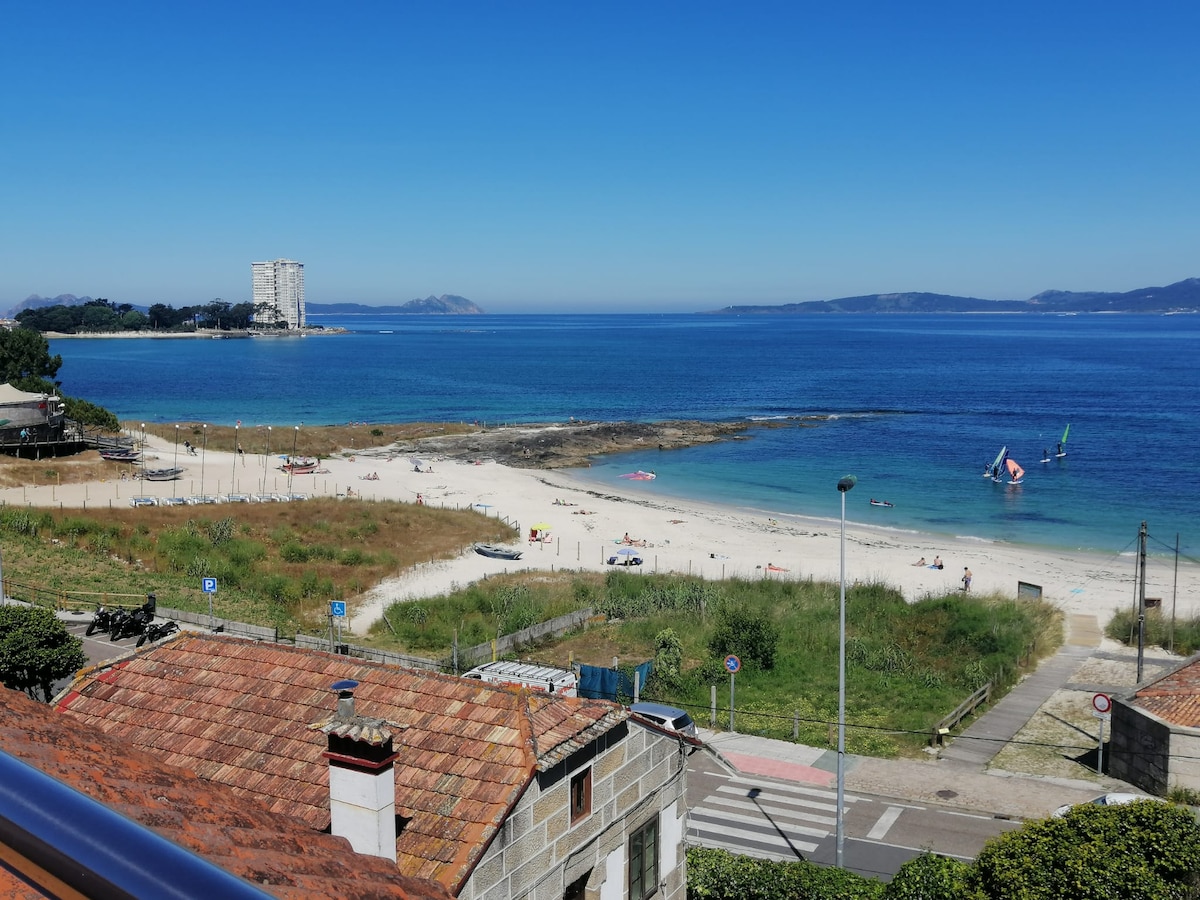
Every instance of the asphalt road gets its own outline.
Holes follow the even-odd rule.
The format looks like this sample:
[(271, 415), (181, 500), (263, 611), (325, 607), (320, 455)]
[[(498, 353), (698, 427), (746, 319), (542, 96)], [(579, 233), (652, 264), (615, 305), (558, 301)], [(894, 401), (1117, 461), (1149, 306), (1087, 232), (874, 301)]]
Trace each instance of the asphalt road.
[[(737, 853), (774, 860), (804, 860), (832, 866), (836, 858), (836, 790), (767, 777), (731, 774), (708, 753), (701, 751), (689, 757), (687, 799), (690, 812), (688, 842), (693, 845), (722, 848)], [(948, 807), (932, 807), (878, 795), (847, 792), (843, 860), (845, 867), (860, 874), (887, 880), (907, 861), (928, 850), (965, 860), (973, 859), (989, 838), (1021, 826), (1022, 822)]]

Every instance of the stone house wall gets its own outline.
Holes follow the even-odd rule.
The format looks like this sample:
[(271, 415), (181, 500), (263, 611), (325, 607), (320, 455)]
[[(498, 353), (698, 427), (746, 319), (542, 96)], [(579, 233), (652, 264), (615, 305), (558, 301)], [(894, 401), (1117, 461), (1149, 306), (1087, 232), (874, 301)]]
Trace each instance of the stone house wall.
[[(691, 746), (680, 740), (628, 721), (543, 773), (538, 774), (510, 815), (459, 895), (462, 900), (500, 900), (504, 898), (530, 898), (534, 900), (563, 900), (569, 886), (575, 885), (584, 900), (621, 900), (627, 896), (629, 837), (650, 822), (658, 822), (659, 890), (655, 898), (682, 900), (686, 897), (686, 859), (684, 854), (686, 763)], [(572, 779), (591, 769), (591, 811), (572, 824), (570, 804)]]
[(1112, 776), (1128, 782), (1155, 796), (1163, 796), (1171, 789), (1179, 787), (1200, 790), (1200, 729), (1173, 726), (1160, 718), (1117, 697), (1114, 702), (1107, 772)]

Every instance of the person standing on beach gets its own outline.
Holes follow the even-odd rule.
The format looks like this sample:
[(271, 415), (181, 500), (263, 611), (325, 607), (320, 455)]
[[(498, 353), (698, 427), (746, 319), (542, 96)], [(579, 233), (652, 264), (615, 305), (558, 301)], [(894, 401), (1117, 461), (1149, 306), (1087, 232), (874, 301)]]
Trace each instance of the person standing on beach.
[(964, 574), (962, 578), (963, 588), (964, 592), (969, 592), (970, 590), (973, 575), (969, 568), (964, 567)]

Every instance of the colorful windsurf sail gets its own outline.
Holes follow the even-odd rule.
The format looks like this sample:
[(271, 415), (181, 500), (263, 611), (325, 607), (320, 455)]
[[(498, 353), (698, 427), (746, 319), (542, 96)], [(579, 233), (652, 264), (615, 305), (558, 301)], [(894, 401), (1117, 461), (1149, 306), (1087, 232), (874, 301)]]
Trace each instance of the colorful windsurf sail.
[(1006, 459), (1006, 466), (1010, 476), (1010, 483), (1015, 484), (1021, 481), (1025, 473), (1024, 469), (1012, 458)]

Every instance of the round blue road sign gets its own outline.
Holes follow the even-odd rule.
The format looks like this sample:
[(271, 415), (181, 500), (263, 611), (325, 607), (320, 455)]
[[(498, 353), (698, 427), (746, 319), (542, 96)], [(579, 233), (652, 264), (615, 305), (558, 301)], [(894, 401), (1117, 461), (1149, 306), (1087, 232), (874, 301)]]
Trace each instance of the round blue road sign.
[(739, 671), (741, 666), (740, 659), (735, 655), (731, 654), (725, 658), (724, 663), (725, 667), (731, 674), (735, 674)]

